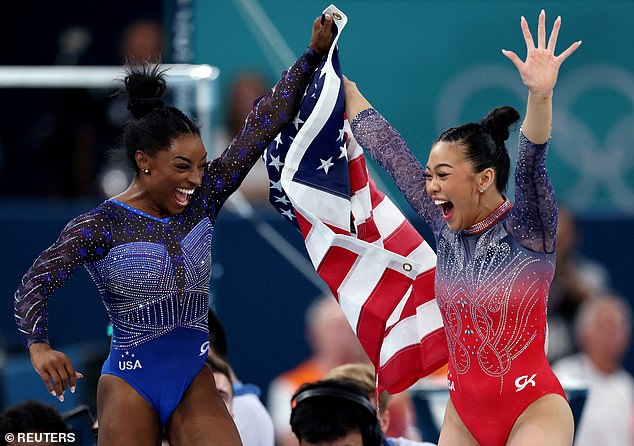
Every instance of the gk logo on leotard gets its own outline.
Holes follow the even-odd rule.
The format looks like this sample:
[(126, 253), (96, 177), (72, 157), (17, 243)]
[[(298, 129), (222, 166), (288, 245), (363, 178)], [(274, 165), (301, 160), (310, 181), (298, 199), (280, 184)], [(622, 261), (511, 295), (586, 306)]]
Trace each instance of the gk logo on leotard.
[(536, 374), (531, 375), (533, 376), (528, 377), (528, 375), (524, 375), (519, 377), (515, 380), (515, 385), (517, 389), (516, 392), (518, 392), (522, 390), (529, 384), (530, 384), (534, 387), (536, 384), (534, 380), (536, 376)]
[(210, 347), (210, 343), (211, 342), (207, 341), (200, 345), (200, 352), (199, 356), (207, 355), (209, 351)]

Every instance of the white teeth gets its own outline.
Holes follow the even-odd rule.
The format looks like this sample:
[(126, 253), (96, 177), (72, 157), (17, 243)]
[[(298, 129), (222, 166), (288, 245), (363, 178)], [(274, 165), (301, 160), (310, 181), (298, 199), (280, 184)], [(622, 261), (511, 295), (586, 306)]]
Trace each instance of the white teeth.
[(434, 200), (434, 204), (438, 206), (439, 205), (441, 205), (446, 203), (449, 201), (443, 200), (445, 201), (441, 200)]
[(176, 188), (176, 189), (178, 192), (190, 195), (194, 193), (195, 189), (188, 189), (180, 188)]

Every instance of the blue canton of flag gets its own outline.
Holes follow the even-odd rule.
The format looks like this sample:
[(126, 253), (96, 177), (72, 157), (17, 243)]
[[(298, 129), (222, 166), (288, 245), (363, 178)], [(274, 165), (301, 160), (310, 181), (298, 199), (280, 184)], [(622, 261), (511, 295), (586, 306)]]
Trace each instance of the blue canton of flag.
[[(335, 108), (338, 112), (331, 114), (323, 127), (311, 140), (293, 178), (295, 182), (347, 199), (350, 197), (350, 185), (346, 149), (346, 134), (344, 128), (344, 92), (342, 87), (338, 93)], [(281, 174), (289, 148), (308, 117), (314, 110), (323, 89), (328, 59), (324, 58), (315, 72), (303, 96), (299, 111), (290, 124), (272, 141), (263, 154), (269, 177), (269, 200), (276, 209), (299, 230), (299, 226), (292, 205), (281, 185)], [(341, 73), (338, 52), (334, 51), (331, 62), (337, 72)], [(333, 24), (333, 31), (336, 36), (336, 25)]]

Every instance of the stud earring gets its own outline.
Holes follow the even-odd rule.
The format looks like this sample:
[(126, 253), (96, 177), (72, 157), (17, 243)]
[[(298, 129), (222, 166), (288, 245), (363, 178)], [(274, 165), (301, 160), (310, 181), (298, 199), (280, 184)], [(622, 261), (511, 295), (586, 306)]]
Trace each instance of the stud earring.
[(480, 193), (484, 193), (485, 192), (485, 188), (481, 188), (483, 189), (480, 189)]
[(144, 173), (149, 175), (150, 174), (150, 170), (146, 168), (147, 169), (143, 169), (143, 171)]

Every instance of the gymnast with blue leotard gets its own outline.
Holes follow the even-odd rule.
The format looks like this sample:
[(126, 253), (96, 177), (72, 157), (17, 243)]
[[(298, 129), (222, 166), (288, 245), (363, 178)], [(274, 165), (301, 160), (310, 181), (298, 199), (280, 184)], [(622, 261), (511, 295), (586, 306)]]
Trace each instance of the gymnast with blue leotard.
[(112, 323), (113, 333), (110, 353), (103, 366), (97, 392), (99, 444), (160, 444), (163, 429), (171, 445), (240, 445), (238, 432), (213, 383), (212, 373), (205, 364), (209, 345), (207, 322), (209, 285), (211, 269), (211, 242), (216, 218), (224, 202), (237, 188), (268, 144), (295, 113), (312, 74), (329, 48), (332, 38), (332, 17), (315, 19), (309, 47), (268, 94), (258, 102), (229, 146), (217, 159), (208, 163), (198, 127), (177, 108), (165, 105), (161, 99), (165, 86), (164, 76), (156, 66), (130, 67), (124, 83), (133, 117), (125, 126), (121, 147), (136, 174), (125, 191), (68, 223), (55, 243), (43, 252), (24, 276), (14, 298), (15, 315), (18, 327), (27, 342), (33, 366), (52, 395), (62, 400), (66, 389), (74, 390), (79, 374), (64, 353), (51, 349), (47, 332), (47, 302), (51, 294), (62, 285), (79, 266), (85, 266), (95, 282)]

